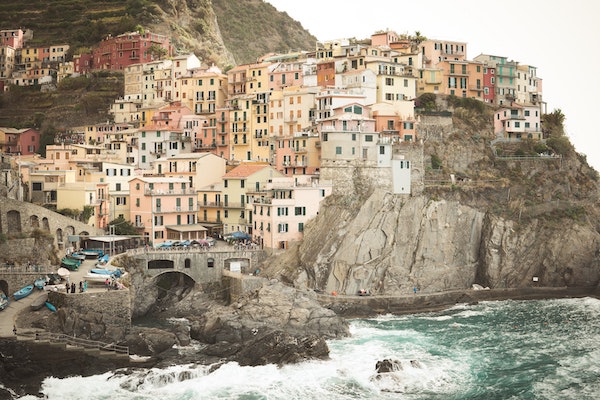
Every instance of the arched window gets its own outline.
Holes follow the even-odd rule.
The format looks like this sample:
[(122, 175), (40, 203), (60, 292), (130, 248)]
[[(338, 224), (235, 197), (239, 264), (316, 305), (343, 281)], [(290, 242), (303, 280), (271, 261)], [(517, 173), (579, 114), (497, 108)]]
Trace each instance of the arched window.
[(184, 267), (187, 268), (191, 268), (191, 260), (188, 258), (186, 258), (184, 262)]

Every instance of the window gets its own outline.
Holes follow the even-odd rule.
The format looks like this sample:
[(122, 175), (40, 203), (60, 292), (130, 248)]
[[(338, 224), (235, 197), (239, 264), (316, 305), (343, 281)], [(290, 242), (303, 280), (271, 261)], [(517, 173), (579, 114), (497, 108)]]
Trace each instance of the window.
[(386, 78), (385, 80), (385, 84), (388, 86), (393, 86), (394, 84), (394, 79), (392, 78)]
[(335, 153), (336, 151), (336, 155), (341, 155), (342, 153), (342, 147), (340, 146), (336, 146)]
[(240, 188), (245, 188), (245, 180), (241, 179), (243, 180), (240, 180)]
[(280, 216), (287, 216), (288, 214), (288, 208), (286, 207), (278, 207), (277, 210), (277, 215)]
[(365, 135), (365, 142), (372, 142), (373, 140), (373, 135)]
[(304, 207), (295, 207), (295, 214), (296, 216), (301, 215), (306, 215), (306, 208)]
[(140, 207), (140, 198), (136, 198), (136, 202), (135, 203), (136, 207)]
[(298, 223), (298, 232), (303, 232), (304, 228), (304, 223), (300, 222), (302, 223)]
[(226, 178), (224, 181), (224, 187), (227, 188), (228, 186), (228, 181)]
[(278, 232), (282, 233), (287, 232), (288, 232), (288, 224), (286, 223), (282, 223), (278, 224)]

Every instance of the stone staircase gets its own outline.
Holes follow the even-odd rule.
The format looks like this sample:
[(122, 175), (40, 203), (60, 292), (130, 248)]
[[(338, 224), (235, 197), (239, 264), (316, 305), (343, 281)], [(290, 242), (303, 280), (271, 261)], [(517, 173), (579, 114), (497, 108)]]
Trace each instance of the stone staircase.
[(17, 340), (22, 341), (28, 341), (41, 344), (46, 344), (58, 349), (68, 351), (83, 352), (92, 356), (101, 357), (111, 357), (121, 359), (129, 359), (129, 348), (126, 346), (122, 346), (111, 343), (107, 343), (85, 339), (58, 333), (54, 333), (41, 330), (30, 330), (26, 331), (18, 331)]

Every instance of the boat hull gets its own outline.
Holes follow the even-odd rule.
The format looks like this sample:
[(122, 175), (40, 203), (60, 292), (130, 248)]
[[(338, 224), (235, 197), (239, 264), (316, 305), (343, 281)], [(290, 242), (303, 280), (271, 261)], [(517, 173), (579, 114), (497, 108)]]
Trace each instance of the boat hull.
[(8, 306), (10, 302), (8, 298), (3, 294), (1, 294), (0, 297), (0, 311), (1, 311), (8, 307)]
[(26, 297), (31, 294), (32, 290), (33, 292), (34, 285), (29, 285), (22, 288), (13, 294), (13, 296), (15, 300), (19, 300)]
[(42, 290), (44, 287), (46, 283), (46, 280), (41, 278), (35, 280), (34, 285), (37, 289)]
[(56, 308), (54, 305), (48, 302), (45, 302), (45, 305), (50, 311), (55, 312), (56, 312), (57, 309)]
[(48, 294), (46, 292), (45, 294), (38, 296), (30, 305), (31, 310), (38, 310), (45, 306), (45, 304), (48, 298)]

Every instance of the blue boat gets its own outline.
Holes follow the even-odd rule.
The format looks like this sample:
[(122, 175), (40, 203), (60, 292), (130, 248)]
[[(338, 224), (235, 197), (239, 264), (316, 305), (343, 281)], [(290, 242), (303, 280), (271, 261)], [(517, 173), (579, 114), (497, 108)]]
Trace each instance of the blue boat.
[(83, 261), (87, 258), (86, 257), (84, 254), (76, 253), (70, 253), (72, 254), (67, 254), (67, 256), (65, 257), (72, 259)]
[(44, 287), (46, 283), (46, 279), (42, 278), (39, 278), (34, 281), (34, 285), (37, 289), (42, 290)]
[(34, 284), (32, 284), (22, 288), (13, 294), (13, 296), (15, 300), (19, 300), (26, 297), (31, 294), (34, 288)]
[(57, 309), (56, 308), (54, 305), (48, 302), (45, 302), (46, 307), (51, 311), (54, 312), (56, 312)]
[(90, 273), (101, 275), (106, 275), (113, 276), (117, 278), (121, 276), (122, 273), (120, 269), (113, 270), (103, 269), (91, 269)]

